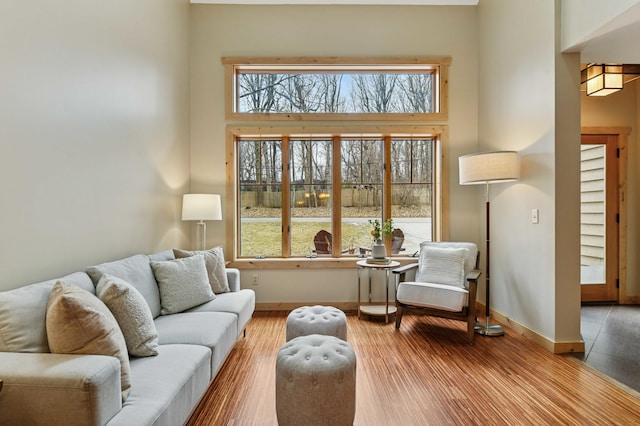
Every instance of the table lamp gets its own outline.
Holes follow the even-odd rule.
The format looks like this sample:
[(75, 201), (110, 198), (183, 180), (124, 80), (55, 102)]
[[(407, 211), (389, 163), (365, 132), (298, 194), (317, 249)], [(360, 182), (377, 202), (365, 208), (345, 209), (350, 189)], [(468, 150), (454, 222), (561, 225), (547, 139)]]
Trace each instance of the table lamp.
[(199, 250), (205, 250), (206, 240), (206, 220), (222, 220), (220, 195), (216, 194), (183, 194), (182, 217), (183, 221), (197, 221), (200, 229), (200, 239)]

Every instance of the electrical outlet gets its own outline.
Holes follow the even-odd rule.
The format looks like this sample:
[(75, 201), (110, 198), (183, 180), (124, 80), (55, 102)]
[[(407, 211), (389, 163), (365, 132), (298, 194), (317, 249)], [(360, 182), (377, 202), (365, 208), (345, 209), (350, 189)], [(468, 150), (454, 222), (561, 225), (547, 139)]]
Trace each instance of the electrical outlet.
[(258, 276), (257, 274), (253, 274), (252, 277), (252, 284), (253, 286), (257, 286), (258, 284)]
[(533, 224), (538, 224), (539, 222), (539, 209), (532, 209), (531, 218)]

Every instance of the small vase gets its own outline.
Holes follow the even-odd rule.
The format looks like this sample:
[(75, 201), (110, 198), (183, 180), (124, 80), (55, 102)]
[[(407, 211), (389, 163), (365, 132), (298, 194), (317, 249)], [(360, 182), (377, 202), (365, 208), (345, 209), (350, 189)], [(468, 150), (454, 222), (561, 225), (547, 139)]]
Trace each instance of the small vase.
[(374, 243), (372, 247), (372, 257), (377, 259), (381, 259), (386, 258), (386, 248), (380, 239), (374, 241)]

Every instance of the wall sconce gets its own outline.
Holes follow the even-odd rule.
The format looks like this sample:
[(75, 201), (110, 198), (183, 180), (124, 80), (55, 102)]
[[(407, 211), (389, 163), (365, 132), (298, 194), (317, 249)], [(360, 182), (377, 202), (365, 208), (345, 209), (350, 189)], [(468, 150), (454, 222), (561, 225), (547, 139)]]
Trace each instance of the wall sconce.
[(623, 65), (619, 64), (588, 64), (585, 69), (581, 71), (582, 83), (586, 83), (586, 92), (587, 96), (606, 96), (622, 89), (624, 84)]

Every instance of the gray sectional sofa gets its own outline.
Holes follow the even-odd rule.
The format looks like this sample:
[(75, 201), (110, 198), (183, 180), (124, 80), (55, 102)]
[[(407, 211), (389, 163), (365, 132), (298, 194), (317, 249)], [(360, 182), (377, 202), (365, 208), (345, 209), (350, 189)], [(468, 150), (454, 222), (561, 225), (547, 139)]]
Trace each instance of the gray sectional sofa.
[[(174, 259), (173, 251), (168, 250), (151, 255), (138, 255), (90, 268), (85, 272), (77, 272), (63, 277), (0, 293), (0, 378), (5, 382), (0, 394), (0, 425), (179, 425), (186, 421), (223, 364), (238, 338), (242, 336), (255, 308), (255, 296), (252, 290), (240, 289), (238, 269), (225, 269), (230, 292), (215, 295), (214, 299), (179, 313), (160, 315), (161, 305), (160, 294), (150, 261), (168, 261)], [(150, 309), (158, 336), (157, 356), (129, 357), (131, 389), (124, 402), (121, 393), (121, 362), (114, 356), (63, 354), (49, 352), (45, 317), (49, 296), (55, 283), (62, 280), (95, 294), (96, 279), (103, 272), (127, 281), (141, 293)]]

